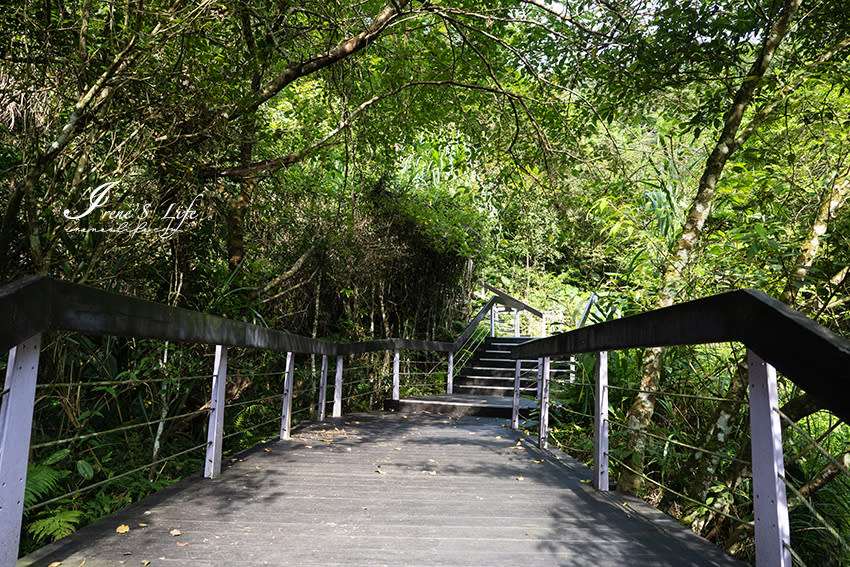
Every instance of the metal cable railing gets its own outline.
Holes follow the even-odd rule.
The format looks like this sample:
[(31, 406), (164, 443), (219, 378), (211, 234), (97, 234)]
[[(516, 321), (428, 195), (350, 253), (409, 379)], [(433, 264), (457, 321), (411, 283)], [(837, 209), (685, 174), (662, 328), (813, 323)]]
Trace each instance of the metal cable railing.
[[(324, 418), (330, 405), (333, 415), (374, 408), (390, 396), (397, 398), (402, 382), (406, 391), (436, 393), (450, 389), (453, 369), (467, 362), (489, 333), (487, 312), (502, 302), (514, 309), (533, 309), (501, 292), (488, 302), (454, 343), (392, 339), (338, 345), (131, 298), (47, 278), (30, 278), (0, 290), (0, 313), (7, 321), (26, 321), (26, 325), (0, 327), (0, 342), (10, 350), (11, 381), (0, 394), (0, 429), (12, 422), (16, 434), (26, 432), (26, 441), (4, 446), (0, 482), (26, 475), (18, 465), (28, 461), (9, 451), (32, 451), (35, 462), (79, 470), (61, 482), (52, 481), (30, 497), (25, 515), (38, 517), (57, 506), (86, 506), (76, 495), (95, 490), (100, 494), (112, 481), (137, 476), (133, 499), (158, 486), (147, 479), (179, 475), (177, 467), (205, 467), (205, 477), (219, 475), (222, 457), (270, 436), (288, 437), (294, 420)], [(60, 345), (73, 333), (81, 333), (86, 339), (67, 343), (85, 355), (66, 369), (59, 363), (55, 382), (37, 382), (42, 330), (63, 330), (51, 340)], [(33, 406), (21, 384), (31, 384), (40, 404), (62, 406), (67, 419), (52, 423), (39, 419), (32, 444), (29, 437)], [(17, 548), (23, 511), (6, 508), (0, 512), (0, 547)], [(140, 462), (129, 459), (119, 468), (113, 462), (132, 445), (153, 456)], [(322, 355), (321, 377), (302, 368), (304, 355)], [(210, 361), (202, 345), (215, 345), (212, 373), (197, 372)], [(386, 360), (369, 353), (394, 352), (397, 362), (391, 370)], [(85, 388), (96, 405), (78, 410)], [(120, 359), (132, 369), (121, 374), (116, 367)], [(104, 336), (104, 343), (86, 338), (91, 334)], [(192, 455), (203, 448), (207, 458)], [(67, 355), (52, 352), (57, 361)], [(125, 344), (114, 336), (130, 337)], [(180, 359), (178, 351), (190, 355)]]
[[(634, 470), (626, 457), (625, 434), (631, 430), (627, 423), (616, 417), (616, 409), (623, 400), (613, 400), (607, 422), (612, 431), (608, 447), (602, 454), (614, 464), (613, 472), (624, 469), (637, 475), (649, 485), (668, 496), (660, 500), (671, 499), (676, 509), (692, 507), (687, 520), (712, 537), (723, 531), (719, 520), (727, 521), (739, 527), (730, 534), (747, 534), (750, 539), (753, 533), (752, 500), (730, 491), (731, 501), (721, 492), (709, 491), (707, 500), (701, 501), (677, 487), (676, 471), (667, 469), (664, 463), (651, 464), (646, 470)], [(595, 405), (595, 382), (551, 378), (554, 400), (549, 405), (558, 423), (552, 430), (551, 440), (556, 446), (586, 459), (593, 460), (594, 441), (588, 428), (596, 416), (570, 407), (577, 402), (576, 396), (564, 394), (571, 389), (582, 390), (585, 404)], [(822, 473), (815, 475), (815, 479), (829, 475), (841, 475), (845, 483), (850, 477), (847, 473), (850, 457), (847, 453), (850, 439), (850, 431), (839, 436), (839, 430), (848, 426), (833, 417), (817, 428), (817, 435), (809, 435), (799, 425), (779, 411), (792, 436), (786, 443), (785, 469), (810, 453), (817, 452), (821, 458)], [(697, 453), (702, 458), (711, 458), (743, 472), (745, 487), (751, 482), (745, 478), (753, 462), (739, 456), (739, 448), (733, 444), (726, 453), (711, 450), (692, 442), (689, 436), (697, 433), (684, 430), (675, 431), (668, 426), (668, 421), (675, 412), (663, 415), (653, 426), (658, 430), (645, 430), (640, 433), (650, 445), (657, 443), (658, 449), (645, 449), (651, 459), (664, 454), (669, 460), (684, 459), (684, 455)], [(840, 534), (834, 519), (819, 511), (785, 475), (780, 475), (792, 497), (791, 520), (791, 542), (797, 546), (809, 534), (821, 531), (833, 539), (832, 546), (845, 554), (845, 562), (850, 556), (850, 542)], [(688, 404), (722, 404), (741, 407), (749, 404), (748, 400), (733, 399), (678, 391), (658, 390), (647, 391), (640, 388), (607, 383), (605, 389), (622, 395), (650, 394), (659, 399), (666, 398)], [(803, 556), (789, 544), (787, 548), (796, 565), (806, 565)], [(805, 510), (812, 521), (801, 528), (798, 510)], [(713, 486), (720, 489), (724, 478), (719, 471)], [(803, 443), (788, 446), (797, 434)], [(842, 509), (845, 518), (850, 518), (850, 505)], [(576, 419), (580, 427), (562, 426)], [(809, 551), (807, 557), (823, 557)], [(839, 458), (832, 455), (836, 450), (842, 454)]]
[(73, 496), (78, 495), (103, 486), (125, 477), (144, 471), (149, 470), (152, 466), (170, 461), (176, 458), (207, 447), (208, 443), (203, 443), (165, 457), (161, 457), (143, 465), (110, 477), (101, 481), (89, 484), (83, 487), (43, 501), (24, 509), (24, 513), (28, 513), (47, 506), (54, 503), (62, 501)]
[[(741, 516), (725, 506), (725, 501), (709, 495), (709, 500), (701, 501), (686, 493), (676, 481), (675, 471), (665, 471), (663, 462), (645, 471), (636, 471), (628, 462), (629, 451), (625, 444), (627, 434), (630, 430), (628, 424), (613, 415), (609, 415), (607, 422), (611, 430), (609, 444), (603, 455), (612, 463), (612, 474), (625, 470), (631, 471), (675, 503), (670, 512), (680, 511), (679, 518), (684, 511), (683, 506), (701, 510), (699, 523), (705, 525), (713, 518), (719, 517), (741, 526), (751, 526), (751, 520)], [(567, 380), (552, 380), (552, 393), (553, 401), (550, 406), (551, 417), (557, 425), (546, 436), (554, 445), (593, 465), (594, 455), (593, 414), (585, 411), (578, 411), (569, 406), (576, 401), (572, 392), (581, 391), (586, 405), (592, 408), (596, 405), (595, 383), (581, 379), (571, 383)], [(750, 462), (737, 456), (709, 450), (679, 437), (686, 435), (684, 431), (674, 432), (659, 426), (659, 431), (643, 431), (647, 443), (659, 443), (658, 455), (665, 456), (668, 462), (683, 460), (688, 452), (747, 467), (751, 466)], [(656, 396), (691, 402), (716, 403), (726, 399), (687, 393), (657, 391)], [(644, 391), (639, 388), (609, 384), (606, 388), (626, 394), (634, 394)], [(583, 376), (588, 374), (582, 364), (579, 372)], [(614, 400), (611, 407), (616, 408), (622, 401)], [(580, 427), (570, 427), (568, 423), (579, 423)], [(658, 496), (653, 496), (653, 501), (665, 500)], [(657, 452), (647, 448), (647, 453), (653, 455)], [(737, 508), (747, 503), (735, 502)]]
[(66, 438), (53, 441), (34, 444), (31, 447), (33, 450), (76, 442), (105, 436), (120, 432), (132, 431), (136, 429), (148, 427), (162, 423), (166, 423), (198, 415), (210, 413), (208, 408), (185, 413), (156, 420), (152, 420), (139, 423), (114, 428), (98, 432), (78, 435), (70, 438)]

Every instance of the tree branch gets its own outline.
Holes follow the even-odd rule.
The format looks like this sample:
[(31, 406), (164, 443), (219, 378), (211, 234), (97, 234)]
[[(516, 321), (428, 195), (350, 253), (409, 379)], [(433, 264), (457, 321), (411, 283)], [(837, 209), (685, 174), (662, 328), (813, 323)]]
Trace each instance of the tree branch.
[(353, 119), (365, 110), (382, 100), (396, 95), (409, 88), (417, 86), (452, 86), (474, 90), (479, 90), (505, 96), (517, 100), (523, 99), (538, 102), (534, 99), (505, 90), (487, 86), (467, 83), (451, 80), (440, 80), (436, 81), (412, 81), (404, 84), (386, 93), (377, 95), (362, 103), (350, 113), (346, 119), (320, 140), (301, 151), (283, 156), (246, 165), (224, 168), (208, 165), (198, 169), (198, 178), (203, 179), (211, 179), (223, 177), (234, 179), (241, 179), (258, 175), (262, 173), (272, 173), (282, 168), (298, 162), (315, 151), (329, 144), (330, 140), (353, 123)]
[(299, 270), (316, 247), (312, 246), (305, 251), (287, 271), (272, 280), (265, 285), (253, 292), (251, 296), (255, 298), (266, 293), (269, 290), (290, 278)]

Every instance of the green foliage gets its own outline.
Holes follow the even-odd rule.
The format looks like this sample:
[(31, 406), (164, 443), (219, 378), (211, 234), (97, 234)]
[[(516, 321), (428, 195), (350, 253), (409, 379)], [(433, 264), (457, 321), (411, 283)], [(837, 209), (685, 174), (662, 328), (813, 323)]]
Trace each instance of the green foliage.
[(49, 495), (57, 492), (59, 488), (61, 480), (68, 476), (68, 471), (58, 470), (50, 466), (57, 461), (48, 458), (43, 464), (30, 464), (27, 469), (27, 478), (24, 504), (25, 508), (31, 507), (39, 501), (44, 499)]
[(37, 542), (48, 541), (54, 541), (71, 534), (75, 531), (82, 517), (82, 512), (74, 510), (61, 510), (57, 512), (51, 512), (29, 523), (27, 527), (28, 533), (32, 534)]
[[(594, 323), (643, 311), (655, 302), (706, 161), (740, 78), (745, 75), (778, 3), (755, 7), (740, 2), (664, 1), (640, 4), (592, 2), (568, 6), (565, 20), (531, 3), (459, 1), (411, 7), (364, 48), (321, 70), (298, 76), (268, 100), (258, 100), (257, 89), (359, 32), (385, 4), (305, 2), (298, 7), (258, 2), (179, 7), (157, 0), (145, 4), (21, 3), (0, 14), (0, 51), (16, 54), (0, 73), (0, 169), (11, 175), (0, 235), (0, 272), (5, 281), (27, 273), (42, 273), (291, 332), (340, 340), (398, 337), (452, 340), (474, 309), (471, 293), (479, 277), (546, 311), (550, 333), (574, 328), (592, 291), (600, 297), (588, 320)], [(850, 75), (845, 52), (811, 69), (807, 66), (848, 32), (847, 2), (830, 0), (809, 6), (781, 47), (744, 120), (775, 103), (777, 107), (727, 165), (690, 263), (682, 268), (680, 299), (751, 286), (778, 296), (788, 284), (822, 198), (837, 193), (847, 177), (850, 142)], [(124, 474), (113, 486), (55, 503), (27, 520), (31, 547), (138, 499), (200, 465), (198, 453), (148, 468), (157, 438), (160, 458), (204, 443), (204, 414), (187, 415), (158, 427), (157, 419), (193, 413), (208, 402), (209, 352), (201, 347), (54, 333), (45, 350), (34, 443), (74, 438), (59, 449), (35, 449), (27, 489), (27, 506)], [(799, 308), (841, 334), (850, 331), (850, 215), (846, 204), (832, 210), (816, 256), (796, 286)], [(202, 193), (201, 219), (172, 239), (100, 233), (72, 234), (61, 211), (85, 209), (93, 186), (117, 180), (109, 206), (126, 213), (149, 203), (156, 212)], [(228, 452), (246, 447), (276, 430), (283, 363), (277, 354), (238, 352), (229, 361), (242, 374), (228, 385), (241, 409), (227, 414), (227, 431), (250, 431), (228, 438)], [(675, 442), (698, 443), (708, 434), (712, 403), (663, 397), (653, 420), (655, 439), (647, 441), (648, 475), (687, 491), (688, 456)], [(670, 349), (664, 356), (662, 386), (674, 391), (723, 397), (732, 379), (732, 347)], [(562, 386), (552, 391), (555, 436), (581, 458), (589, 457), (589, 420), (593, 394), (586, 385)], [(736, 471), (724, 464), (693, 524), (722, 543), (727, 529), (711, 516), (714, 505), (747, 514), (747, 481), (725, 482)], [(363, 357), (344, 388), (348, 411), (373, 408), (389, 390), (387, 359)], [(808, 556), (840, 562), (802, 506), (794, 507), (795, 541)], [(817, 493), (814, 505), (843, 532), (847, 484), (838, 482)], [(639, 353), (611, 353), (612, 384), (636, 388), (641, 370)], [(294, 399), (302, 417), (315, 415), (316, 377), (300, 359)], [(443, 371), (412, 366), (410, 392), (433, 392), (445, 381)], [(77, 128), (68, 125), (83, 86), (109, 76)], [(747, 436), (742, 414), (734, 416), (724, 453), (736, 457)], [(611, 389), (611, 415), (622, 420), (635, 392)], [(612, 432), (612, 454), (626, 461), (631, 455), (624, 427)], [(803, 483), (826, 465), (808, 454), (795, 472)], [(649, 489), (646, 496), (687, 518), (687, 505)], [(137, 44), (120, 69), (108, 70), (130, 40)], [(579, 382), (592, 378), (592, 359), (582, 355)], [(808, 424), (814, 437), (830, 428), (819, 417)], [(103, 219), (93, 214), (80, 227), (100, 227)], [(67, 134), (68, 144), (51, 153), (52, 143)]]

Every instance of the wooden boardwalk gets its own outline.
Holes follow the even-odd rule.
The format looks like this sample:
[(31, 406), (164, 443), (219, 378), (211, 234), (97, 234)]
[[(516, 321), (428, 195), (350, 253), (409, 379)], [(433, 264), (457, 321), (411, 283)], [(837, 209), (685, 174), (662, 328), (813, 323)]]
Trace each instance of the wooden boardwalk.
[[(657, 566), (742, 566), (739, 562), (641, 501), (615, 493), (599, 493), (590, 488), (590, 470), (563, 454), (538, 450), (531, 440), (505, 428), (505, 419), (377, 412), (296, 427), (291, 441), (271, 441), (240, 455), (215, 481), (192, 477), (20, 560), (19, 565), (46, 566), (59, 561), (63, 567), (279, 565), (308, 567), (395, 565), (449, 566)], [(115, 533), (121, 524), (131, 527), (128, 533)]]

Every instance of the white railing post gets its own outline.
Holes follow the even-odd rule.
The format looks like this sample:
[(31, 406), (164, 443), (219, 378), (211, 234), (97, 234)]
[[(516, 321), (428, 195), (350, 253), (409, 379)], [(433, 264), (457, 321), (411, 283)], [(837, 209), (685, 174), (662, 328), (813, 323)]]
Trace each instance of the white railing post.
[(490, 313), (490, 337), (496, 337), (496, 310), (495, 303), (491, 306)]
[(324, 421), (326, 417), (327, 389), (328, 358), (328, 355), (323, 355), (321, 368), (320, 379), (319, 404), (318, 421)]
[(750, 403), (750, 422), (751, 432), (756, 561), (756, 567), (791, 567), (790, 534), (786, 492), (784, 481), (784, 462), (775, 368), (763, 361), (756, 353), (748, 349), (748, 364)]
[(549, 391), (550, 369), (550, 356), (543, 357), (542, 372), (540, 383), (540, 393), (539, 400), (540, 414), (539, 435), (538, 446), (542, 449), (547, 449), (548, 443)]
[(449, 352), (448, 356), (447, 379), (447, 383), (446, 390), (447, 394), (453, 394), (453, 385), (454, 363), (454, 352)]
[(515, 309), (514, 312), (513, 325), (514, 323), (514, 336), (519, 338), (520, 334), (520, 313), (519, 309)]
[(336, 362), (335, 384), (334, 391), (334, 403), (332, 413), (332, 417), (340, 417), (342, 408), (342, 394), (343, 372), (343, 357), (338, 354)]
[(539, 357), (537, 363), (537, 392), (536, 394), (538, 399), (540, 399), (542, 394), (542, 383), (543, 375), (544, 357)]
[(398, 348), (394, 349), (393, 362), (393, 382), (392, 399), (397, 402), (400, 398), (400, 372), (399, 368), (400, 364), (400, 353)]
[(10, 349), (4, 387), (0, 399), (0, 567), (16, 567), (23, 515), (26, 480), (41, 341), (40, 333)]
[(520, 394), (521, 372), (521, 360), (517, 359), (515, 363), (515, 370), (514, 387), (512, 407), (512, 414), (511, 427), (514, 431), (519, 429), (519, 412)]
[(594, 444), (593, 475), (593, 487), (600, 491), (609, 491), (608, 437), (609, 420), (608, 415), (608, 367), (607, 363), (608, 351), (600, 351), (597, 355), (595, 378)]
[(223, 439), (223, 429), (226, 398), (225, 400), (227, 369), (227, 346), (216, 345), (210, 404), (210, 411), (208, 423), (208, 439), (207, 444), (204, 477), (213, 479), (219, 476), (221, 472), (221, 463)]
[(293, 392), (294, 374), (294, 354), (291, 352), (287, 352), (286, 367), (284, 386), (284, 392), (280, 438), (282, 440), (290, 439), (291, 427), (291, 413)]

